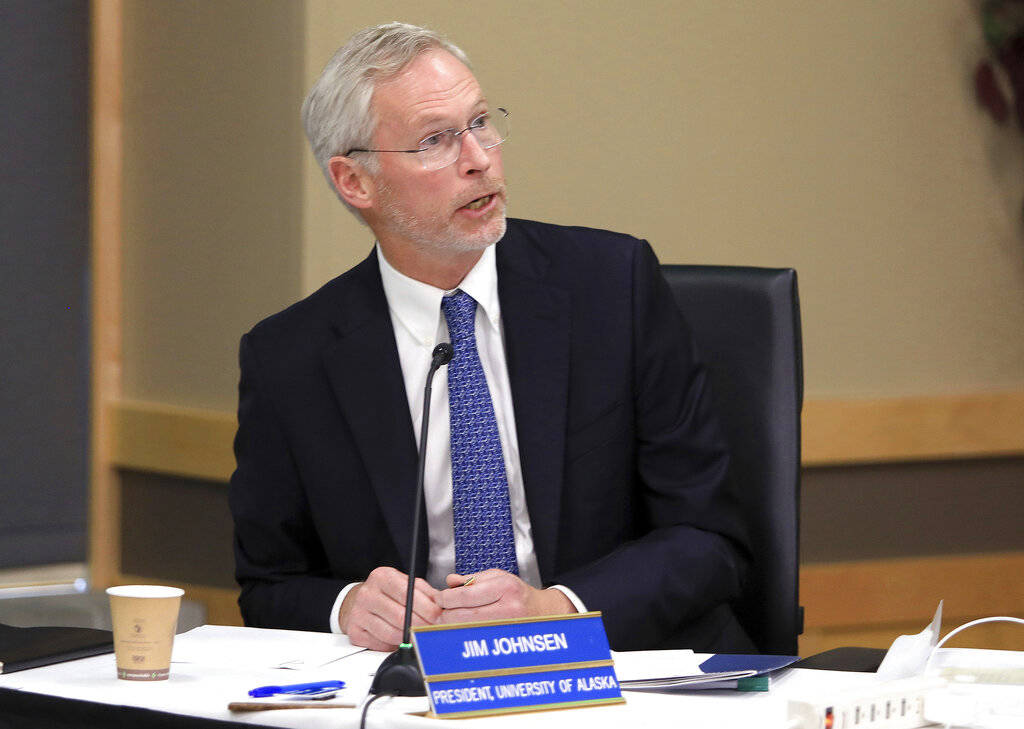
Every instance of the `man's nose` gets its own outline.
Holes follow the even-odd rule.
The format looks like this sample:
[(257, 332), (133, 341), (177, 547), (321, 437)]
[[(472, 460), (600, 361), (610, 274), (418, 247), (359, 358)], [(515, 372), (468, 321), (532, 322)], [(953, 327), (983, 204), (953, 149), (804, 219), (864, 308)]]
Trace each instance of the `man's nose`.
[(458, 160), (459, 170), (461, 174), (471, 174), (487, 171), (491, 165), (491, 160), (487, 150), (482, 147), (473, 132), (467, 131), (460, 136), (461, 146)]

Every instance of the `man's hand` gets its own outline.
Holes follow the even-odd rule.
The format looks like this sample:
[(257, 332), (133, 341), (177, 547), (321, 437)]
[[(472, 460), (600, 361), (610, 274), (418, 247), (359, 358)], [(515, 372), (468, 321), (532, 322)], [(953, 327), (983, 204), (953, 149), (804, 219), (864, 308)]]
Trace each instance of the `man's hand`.
[(572, 614), (577, 611), (565, 593), (555, 589), (539, 589), (531, 587), (516, 576), (502, 570), (492, 569), (473, 575), (472, 584), (465, 584), (469, 577), (457, 574), (448, 575), (446, 579), (449, 588), (438, 593), (437, 603), (443, 611), (438, 623), (451, 623), (548, 615)]
[[(409, 576), (391, 567), (378, 567), (370, 573), (365, 582), (356, 586), (346, 595), (339, 612), (339, 623), (342, 631), (348, 635), (352, 644), (373, 650), (386, 651), (395, 650), (401, 641), (404, 624), (405, 604)], [(422, 579), (417, 578), (413, 599), (413, 614), (412, 625), (435, 625), (441, 616), (441, 609), (437, 602), (439, 592)]]

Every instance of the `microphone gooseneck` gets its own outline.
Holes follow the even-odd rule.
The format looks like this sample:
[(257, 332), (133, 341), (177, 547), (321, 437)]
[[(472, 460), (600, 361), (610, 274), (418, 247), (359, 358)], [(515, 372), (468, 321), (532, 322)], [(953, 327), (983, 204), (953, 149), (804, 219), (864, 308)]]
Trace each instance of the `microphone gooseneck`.
[(433, 377), (438, 369), (450, 362), (455, 352), (451, 343), (442, 343), (435, 346), (425, 383), (419, 447), (418, 466), (410, 557), (408, 565), (408, 579), (402, 641), (398, 649), (389, 656), (378, 668), (369, 693), (403, 696), (424, 696), (425, 692), (423, 677), (411, 641), (411, 627), (420, 524), (423, 493), (426, 448)]

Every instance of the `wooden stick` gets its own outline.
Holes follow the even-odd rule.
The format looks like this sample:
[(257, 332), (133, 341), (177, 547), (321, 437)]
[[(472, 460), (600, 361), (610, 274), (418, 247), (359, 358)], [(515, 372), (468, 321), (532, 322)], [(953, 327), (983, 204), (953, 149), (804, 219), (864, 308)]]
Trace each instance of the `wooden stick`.
[(231, 702), (228, 706), (229, 711), (239, 712), (272, 710), (281, 709), (310, 709), (357, 708), (355, 703), (329, 703), (321, 701), (300, 701), (264, 702)]

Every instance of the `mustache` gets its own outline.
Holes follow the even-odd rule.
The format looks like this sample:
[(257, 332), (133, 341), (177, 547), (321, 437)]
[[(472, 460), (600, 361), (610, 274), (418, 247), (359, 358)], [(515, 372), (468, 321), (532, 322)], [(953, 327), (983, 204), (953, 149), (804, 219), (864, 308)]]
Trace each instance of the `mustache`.
[(507, 199), (506, 185), (502, 180), (492, 178), (480, 182), (476, 189), (463, 196), (456, 206), (456, 208), (462, 207), (482, 197), (490, 195), (497, 195), (503, 199)]

